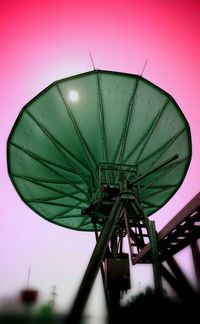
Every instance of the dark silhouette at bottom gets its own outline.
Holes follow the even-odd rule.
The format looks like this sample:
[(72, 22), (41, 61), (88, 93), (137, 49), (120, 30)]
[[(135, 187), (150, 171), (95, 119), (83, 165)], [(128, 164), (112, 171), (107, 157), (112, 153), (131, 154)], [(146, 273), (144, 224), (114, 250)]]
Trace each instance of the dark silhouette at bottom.
[(200, 295), (196, 294), (194, 297), (189, 296), (183, 301), (178, 300), (176, 297), (168, 297), (165, 293), (163, 296), (157, 295), (153, 289), (147, 288), (145, 292), (138, 295), (132, 298), (125, 306), (121, 306), (112, 313), (110, 315), (109, 324), (128, 323), (135, 323), (136, 321), (140, 321), (140, 323), (163, 323), (161, 322), (167, 323), (167, 322), (171, 323), (175, 320), (181, 323), (190, 323), (199, 317)]

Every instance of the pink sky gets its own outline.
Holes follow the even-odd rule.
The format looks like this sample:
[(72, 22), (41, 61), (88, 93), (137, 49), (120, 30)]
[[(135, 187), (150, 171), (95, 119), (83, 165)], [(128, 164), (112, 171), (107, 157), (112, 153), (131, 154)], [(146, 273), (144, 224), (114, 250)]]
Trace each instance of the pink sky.
[[(52, 283), (57, 285), (57, 305), (68, 308), (76, 290), (94, 245), (94, 239), (92, 234), (76, 232), (53, 225), (40, 218), (20, 200), (8, 177), (6, 162), (6, 141), (14, 122), (22, 107), (41, 90), (55, 80), (92, 69), (89, 53), (91, 50), (96, 68), (140, 74), (146, 60), (149, 60), (143, 75), (148, 79), (172, 95), (181, 108), (191, 127), (193, 154), (189, 170), (182, 186), (170, 201), (152, 217), (156, 222), (158, 230), (162, 227), (199, 191), (200, 178), (199, 167), (200, 163), (199, 140), (200, 98), (199, 94), (200, 74), (200, 2), (196, 0), (171, 0), (167, 1), (145, 0), (141, 1), (127, 0), (96, 0), (34, 0), (9, 0), (0, 2), (0, 37), (1, 41), (0, 68), (1, 73), (0, 138), (0, 174), (1, 184), (0, 188), (1, 210), (0, 228), (1, 246), (1, 261), (0, 270), (2, 295), (14, 293), (25, 285), (29, 266), (32, 265), (31, 284), (40, 289), (43, 300), (49, 297)], [(136, 292), (139, 281), (144, 288), (151, 276), (139, 267), (133, 269), (135, 281), (132, 292)], [(185, 258), (183, 265), (191, 278), (192, 275), (189, 258)], [(100, 304), (96, 301), (94, 309), (100, 313), (104, 306), (104, 300)], [(102, 289), (100, 281), (94, 286), (100, 297)]]

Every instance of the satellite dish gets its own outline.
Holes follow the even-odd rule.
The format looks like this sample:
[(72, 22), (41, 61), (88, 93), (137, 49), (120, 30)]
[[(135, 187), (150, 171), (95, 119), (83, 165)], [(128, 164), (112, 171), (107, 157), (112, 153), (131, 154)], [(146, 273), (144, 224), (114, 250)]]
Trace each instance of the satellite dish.
[[(160, 209), (173, 195), (177, 191), (184, 179), (191, 159), (191, 138), (189, 126), (183, 114), (174, 99), (167, 93), (141, 76), (124, 73), (95, 70), (55, 82), (40, 93), (25, 106), (19, 115), (10, 134), (7, 147), (8, 169), (11, 180), (23, 201), (38, 214), (50, 222), (72, 229), (86, 231), (95, 231), (97, 243), (93, 252), (70, 313), (69, 323), (78, 323), (99, 268), (101, 267), (104, 286), (110, 309), (115, 309), (118, 304), (121, 290), (129, 287), (128, 255), (122, 253), (123, 237), (128, 236), (131, 258), (135, 255), (130, 240), (131, 238), (138, 251), (144, 247), (146, 237), (150, 240), (155, 288), (161, 294), (162, 288), (159, 256), (156, 231), (154, 221), (149, 221), (147, 217)], [(115, 271), (117, 261), (121, 262), (120, 272)], [(107, 270), (101, 265), (107, 259)], [(102, 232), (98, 238), (98, 231)], [(126, 282), (121, 280), (127, 278)]]
[[(23, 201), (38, 214), (50, 222), (72, 229), (86, 231), (94, 231), (94, 225), (91, 219), (91, 213), (105, 196), (111, 199), (117, 194), (120, 184), (120, 178), (126, 181), (128, 189), (134, 190), (137, 185), (137, 197), (145, 215), (149, 216), (160, 209), (177, 191), (184, 179), (191, 159), (191, 139), (189, 126), (183, 114), (174, 99), (167, 93), (141, 76), (116, 72), (96, 70), (70, 77), (54, 82), (26, 104), (20, 113), (14, 125), (8, 140), (7, 153), (9, 175), (13, 184)], [(103, 224), (102, 213), (107, 212), (102, 204), (96, 217), (97, 229), (101, 230)]]

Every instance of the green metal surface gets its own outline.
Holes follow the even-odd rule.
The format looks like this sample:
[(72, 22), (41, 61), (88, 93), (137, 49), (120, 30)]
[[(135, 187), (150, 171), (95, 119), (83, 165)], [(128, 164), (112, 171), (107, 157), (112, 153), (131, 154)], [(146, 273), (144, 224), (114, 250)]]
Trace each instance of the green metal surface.
[[(160, 88), (140, 76), (116, 72), (95, 70), (58, 81), (49, 86), (34, 98), (23, 108), (14, 125), (8, 140), (7, 149), (8, 171), (12, 182), (23, 201), (38, 214), (50, 222), (69, 228), (78, 230), (93, 231), (94, 227), (89, 216), (81, 212), (93, 202), (101, 197), (99, 171), (99, 164), (108, 164), (119, 165), (128, 166), (137, 171), (131, 172), (123, 171), (127, 181), (133, 184), (140, 178), (138, 186), (139, 194), (138, 199), (147, 217), (162, 207), (173, 195), (177, 191), (185, 177), (191, 158), (191, 141), (189, 125), (174, 99)], [(113, 175), (111, 169), (105, 174), (109, 183)], [(176, 159), (166, 164), (174, 155), (179, 155)]]

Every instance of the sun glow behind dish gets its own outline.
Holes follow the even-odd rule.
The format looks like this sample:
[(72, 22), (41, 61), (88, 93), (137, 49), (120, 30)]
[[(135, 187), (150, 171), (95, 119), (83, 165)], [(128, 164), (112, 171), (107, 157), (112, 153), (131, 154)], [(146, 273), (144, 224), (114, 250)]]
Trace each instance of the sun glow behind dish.
[(68, 94), (68, 99), (72, 102), (77, 102), (79, 99), (79, 93), (75, 90), (70, 90)]

